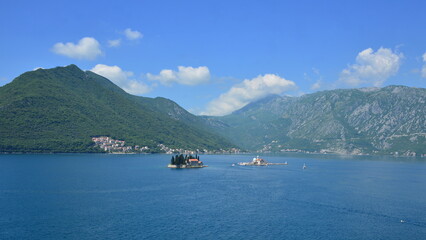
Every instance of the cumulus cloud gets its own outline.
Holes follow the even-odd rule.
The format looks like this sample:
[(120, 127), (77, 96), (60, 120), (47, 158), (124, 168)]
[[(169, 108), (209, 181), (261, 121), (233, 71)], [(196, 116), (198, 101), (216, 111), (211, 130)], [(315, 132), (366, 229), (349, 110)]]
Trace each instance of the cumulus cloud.
[(143, 36), (140, 32), (135, 30), (133, 31), (132, 29), (128, 28), (124, 30), (124, 33), (127, 39), (132, 40), (136, 40), (142, 38)]
[(422, 57), (423, 57), (423, 61), (425, 64), (423, 65), (421, 73), (422, 73), (422, 77), (426, 78), (426, 54), (425, 52)]
[(148, 80), (158, 81), (162, 84), (170, 87), (173, 83), (177, 83), (185, 85), (190, 85), (192, 86), (207, 82), (210, 80), (210, 73), (208, 67), (204, 66), (199, 67), (195, 68), (191, 67), (178, 66), (178, 71), (175, 71), (168, 69), (161, 70), (159, 74), (155, 75), (148, 73), (147, 76)]
[(210, 102), (207, 106), (207, 110), (201, 113), (202, 115), (221, 116), (229, 114), (243, 107), (249, 103), (257, 100), (272, 94), (280, 94), (286, 91), (293, 90), (297, 88), (295, 83), (273, 74), (265, 74), (252, 79), (246, 79), (241, 83), (234, 86), (227, 92)]
[(108, 40), (108, 46), (111, 47), (117, 47), (121, 45), (121, 39), (116, 39), (114, 40)]
[(95, 39), (91, 37), (85, 37), (81, 38), (77, 44), (71, 42), (65, 43), (57, 43), (53, 46), (52, 51), (57, 54), (66, 56), (71, 58), (78, 59), (94, 60), (98, 56), (102, 55), (102, 51), (101, 51), (99, 42)]
[(151, 91), (150, 87), (142, 82), (130, 78), (134, 76), (133, 72), (123, 71), (120, 67), (116, 66), (110, 66), (102, 64), (97, 64), (91, 71), (102, 76), (107, 78), (127, 92), (131, 94), (139, 95), (144, 94)]
[(351, 86), (368, 85), (372, 85), (376, 87), (380, 86), (390, 77), (394, 75), (398, 72), (403, 56), (404, 55), (395, 53), (391, 49), (385, 48), (380, 48), (375, 52), (371, 47), (360, 52), (356, 58), (356, 63), (349, 66), (341, 72), (339, 80), (341, 82)]

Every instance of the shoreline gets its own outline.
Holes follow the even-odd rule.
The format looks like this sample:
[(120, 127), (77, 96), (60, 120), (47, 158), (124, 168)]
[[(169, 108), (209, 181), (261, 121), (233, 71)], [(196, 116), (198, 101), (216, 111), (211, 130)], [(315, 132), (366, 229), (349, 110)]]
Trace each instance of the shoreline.
[[(260, 153), (266, 155), (307, 155), (330, 156), (337, 156), (360, 157), (383, 157), (406, 158), (412, 159), (416, 158), (420, 158), (422, 159), (426, 158), (426, 155), (416, 156), (397, 155), (391, 154), (353, 154), (331, 153), (318, 153), (288, 152), (271, 152), (267, 153)], [(3, 155), (40, 155), (63, 154), (95, 154), (118, 155), (144, 155), (157, 154), (172, 155), (177, 153), (164, 153), (160, 152), (142, 153), (137, 152), (129, 153), (119, 153), (97, 152), (0, 152), (0, 156)], [(198, 153), (205, 155), (246, 155), (261, 154), (257, 152), (245, 152), (243, 153)]]

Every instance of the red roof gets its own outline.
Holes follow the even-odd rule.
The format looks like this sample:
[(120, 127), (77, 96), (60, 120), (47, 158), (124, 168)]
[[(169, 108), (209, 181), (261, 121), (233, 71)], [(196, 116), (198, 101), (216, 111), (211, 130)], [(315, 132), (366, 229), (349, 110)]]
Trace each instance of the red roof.
[(200, 161), (197, 159), (189, 159), (189, 161)]

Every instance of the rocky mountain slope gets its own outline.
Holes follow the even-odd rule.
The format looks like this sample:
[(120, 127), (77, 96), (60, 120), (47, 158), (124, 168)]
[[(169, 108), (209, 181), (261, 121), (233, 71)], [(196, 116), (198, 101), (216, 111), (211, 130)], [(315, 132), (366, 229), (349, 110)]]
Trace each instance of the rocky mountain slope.
[(290, 97), (272, 96), (248, 105), (230, 115), (222, 117), (205, 117), (207, 125), (230, 140), (248, 149), (268, 151), (293, 151), (326, 152), (359, 154), (366, 153), (375, 153), (413, 155), (421, 155), (426, 153), (426, 89), (401, 86), (390, 86), (382, 88), (367, 88), (324, 91), (297, 97)]

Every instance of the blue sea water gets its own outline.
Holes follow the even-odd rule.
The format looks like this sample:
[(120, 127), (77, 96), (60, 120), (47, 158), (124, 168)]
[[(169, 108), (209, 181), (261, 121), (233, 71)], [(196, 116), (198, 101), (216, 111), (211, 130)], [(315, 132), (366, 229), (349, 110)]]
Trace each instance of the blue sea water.
[[(353, 157), (333, 155), (272, 155), (263, 157), (270, 162), (289, 162), (286, 166), (255, 167), (251, 166), (230, 166), (233, 162), (250, 161), (251, 155), (205, 155), (200, 157), (209, 167), (201, 169), (167, 169), (171, 155), (116, 155), (94, 154), (54, 154), (49, 155), (0, 155), (0, 239), (426, 239), (426, 159), (379, 157)], [(303, 162), (307, 164), (308, 169), (302, 170)]]

